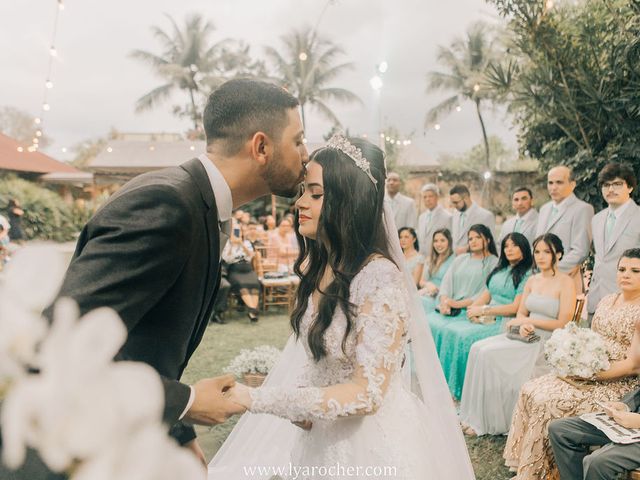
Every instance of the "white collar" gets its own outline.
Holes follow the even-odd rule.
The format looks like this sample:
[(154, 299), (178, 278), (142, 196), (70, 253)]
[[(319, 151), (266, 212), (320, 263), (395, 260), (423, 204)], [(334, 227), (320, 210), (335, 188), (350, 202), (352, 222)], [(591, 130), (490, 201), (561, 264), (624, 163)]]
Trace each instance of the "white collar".
[(625, 203), (621, 205), (616, 208), (615, 209), (610, 206), (608, 207), (609, 211), (614, 213), (616, 219), (620, 219), (624, 212), (629, 206), (633, 201), (630, 197)]
[(571, 194), (558, 203), (552, 201), (553, 204), (558, 211), (564, 210), (564, 209), (569, 202), (572, 197), (576, 197), (574, 193), (571, 193)]
[(516, 214), (516, 219), (518, 219), (524, 221), (533, 214), (534, 209), (532, 206), (523, 217), (519, 216), (519, 214)]
[(219, 222), (227, 222), (231, 217), (232, 213), (233, 203), (231, 191), (226, 181), (220, 171), (208, 157), (204, 153), (197, 157), (199, 158), (205, 169), (212, 188), (216, 203)]

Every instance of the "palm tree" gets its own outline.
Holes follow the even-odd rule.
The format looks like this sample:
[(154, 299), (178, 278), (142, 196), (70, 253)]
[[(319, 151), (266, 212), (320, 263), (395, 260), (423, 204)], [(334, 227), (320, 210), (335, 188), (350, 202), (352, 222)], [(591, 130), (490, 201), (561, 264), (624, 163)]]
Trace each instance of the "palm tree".
[(162, 44), (162, 52), (159, 54), (137, 49), (131, 52), (131, 56), (150, 66), (166, 82), (138, 99), (136, 103), (136, 111), (140, 112), (154, 108), (171, 97), (176, 90), (188, 92), (189, 102), (186, 108), (174, 107), (174, 113), (183, 116), (188, 116), (193, 122), (195, 130), (199, 129), (202, 106), (210, 91), (232, 76), (249, 76), (257, 72), (264, 71), (263, 65), (252, 61), (249, 55), (249, 47), (242, 43), (227, 39), (212, 44), (210, 38), (215, 29), (213, 23), (206, 21), (200, 13), (187, 16), (182, 30), (171, 16), (165, 15), (171, 24), (171, 31), (168, 32), (156, 26), (151, 27), (152, 33)]
[(482, 131), (485, 150), (485, 159), (487, 168), (491, 169), (489, 143), (481, 108), (483, 102), (493, 100), (493, 91), (487, 88), (483, 80), (490, 66), (497, 56), (493, 40), (488, 36), (486, 24), (479, 22), (474, 24), (469, 28), (465, 37), (455, 39), (449, 47), (439, 47), (437, 58), (439, 63), (446, 68), (447, 72), (430, 72), (427, 76), (427, 93), (431, 90), (443, 90), (453, 92), (451, 96), (429, 110), (426, 116), (425, 125), (430, 127), (441, 117), (451, 112), (454, 108), (458, 109), (463, 100), (469, 100), (474, 103)]
[(328, 107), (327, 102), (334, 100), (346, 103), (351, 102), (363, 103), (355, 93), (343, 88), (325, 86), (345, 71), (353, 68), (353, 63), (349, 62), (335, 64), (337, 59), (344, 54), (344, 50), (331, 42), (318, 36), (315, 31), (307, 27), (298, 31), (293, 31), (281, 37), (283, 45), (282, 53), (271, 47), (266, 47), (265, 52), (267, 56), (273, 63), (276, 73), (277, 81), (293, 95), (297, 97), (300, 103), (303, 125), (305, 125), (305, 106), (308, 104), (314, 107), (324, 116), (335, 124), (340, 126), (340, 122), (334, 112)]

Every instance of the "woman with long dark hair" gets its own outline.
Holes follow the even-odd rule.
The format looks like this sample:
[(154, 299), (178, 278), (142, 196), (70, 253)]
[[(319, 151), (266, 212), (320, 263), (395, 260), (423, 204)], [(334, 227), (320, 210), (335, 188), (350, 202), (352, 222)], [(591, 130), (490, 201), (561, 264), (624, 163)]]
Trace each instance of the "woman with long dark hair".
[[(216, 467), (227, 478), (243, 478), (242, 464), (254, 459), (259, 465), (336, 466), (350, 468), (365, 465), (371, 468), (393, 468), (384, 478), (473, 478), (473, 472), (451, 400), (423, 319), (413, 317), (422, 313), (415, 285), (405, 269), (391, 210), (384, 205), (385, 166), (383, 151), (364, 140), (334, 136), (325, 147), (314, 152), (308, 165), (303, 194), (296, 202), (300, 251), (295, 270), (301, 278), (291, 319), (294, 335), (263, 386), (253, 389), (238, 384), (229, 391), (228, 397), (253, 412), (273, 415), (243, 418), (231, 436), (232, 446), (225, 445), (210, 467), (210, 477), (215, 478)], [(412, 393), (402, 371), (409, 336), (416, 360), (417, 394)], [(280, 417), (295, 423), (299, 429), (275, 417)], [(294, 373), (301, 365), (303, 369), (301, 377)], [(237, 460), (237, 474), (232, 465)]]
[(447, 366), (444, 370), (451, 393), (457, 400), (461, 397), (469, 352), (474, 343), (485, 338), (497, 335), (503, 330), (504, 319), (515, 316), (519, 307), (525, 283), (530, 274), (532, 263), (532, 256), (530, 247), (526, 237), (519, 233), (511, 233), (504, 238), (501, 244), (500, 257), (496, 266), (487, 277), (483, 291), (464, 312), (450, 319), (442, 329), (442, 339), (438, 353), (442, 364)]
[(420, 288), (419, 292), (422, 297), (423, 306), (426, 313), (434, 311), (437, 305), (436, 300), (443, 278), (456, 257), (453, 252), (453, 242), (451, 232), (446, 228), (435, 230), (432, 237), (432, 244), (430, 256), (427, 267), (420, 284)]
[(417, 287), (418, 286), (423, 275), (424, 265), (424, 259), (423, 255), (419, 253), (419, 243), (416, 232), (412, 227), (401, 227), (398, 231), (399, 240), (404, 256), (405, 263), (408, 270), (411, 274)]
[[(558, 264), (564, 253), (562, 242), (555, 234), (547, 233), (535, 239), (533, 245), (533, 273), (526, 282), (516, 317), (504, 323), (507, 328), (514, 327), (523, 340), (536, 340), (529, 343), (509, 338), (506, 334), (498, 335), (476, 342), (470, 350), (460, 405), (460, 417), (468, 434), (500, 434), (508, 432), (519, 389), (528, 380), (548, 372), (543, 353), (543, 345), (554, 329), (563, 327), (573, 316), (576, 300), (576, 293), (573, 279), (558, 269)], [(534, 333), (538, 336), (530, 338)]]
[(485, 225), (475, 224), (470, 227), (468, 234), (469, 253), (462, 254), (456, 257), (443, 279), (437, 301), (437, 309), (427, 315), (429, 325), (444, 371), (447, 372), (448, 366), (442, 362), (441, 350), (442, 344), (442, 335), (445, 328), (451, 319), (464, 314), (466, 307), (470, 306), (484, 288), (486, 280), (489, 274), (495, 267), (498, 261), (495, 243), (491, 232)]

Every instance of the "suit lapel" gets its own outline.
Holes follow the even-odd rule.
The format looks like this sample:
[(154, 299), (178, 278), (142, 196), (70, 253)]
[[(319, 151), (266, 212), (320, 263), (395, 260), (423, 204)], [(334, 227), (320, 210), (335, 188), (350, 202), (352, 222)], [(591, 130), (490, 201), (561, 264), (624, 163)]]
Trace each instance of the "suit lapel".
[(604, 225), (606, 222), (607, 215), (608, 213), (608, 209), (604, 209), (605, 214), (594, 217), (593, 239), (595, 251), (604, 254), (607, 252), (605, 250), (606, 246), (604, 243)]
[[(638, 208), (635, 203), (628, 206), (626, 210), (622, 216), (617, 220), (613, 230), (611, 234), (611, 237), (605, 246), (607, 254), (611, 250), (621, 235), (625, 230), (631, 219), (636, 213)], [(606, 217), (603, 217), (605, 222), (606, 225)]]
[[(548, 232), (561, 218), (565, 216), (565, 215), (573, 206), (578, 197), (572, 196), (566, 199), (564, 207), (560, 210), (556, 216), (548, 226), (546, 230)], [(549, 214), (551, 214), (551, 210), (550, 208)]]
[(199, 159), (194, 159), (180, 166), (189, 173), (200, 192), (206, 207), (204, 211), (205, 232), (207, 237), (208, 251), (208, 265), (203, 298), (203, 304), (200, 310), (198, 321), (188, 349), (189, 356), (198, 344), (206, 327), (209, 315), (219, 283), (220, 273), (220, 233), (217, 207), (211, 184), (206, 171)]

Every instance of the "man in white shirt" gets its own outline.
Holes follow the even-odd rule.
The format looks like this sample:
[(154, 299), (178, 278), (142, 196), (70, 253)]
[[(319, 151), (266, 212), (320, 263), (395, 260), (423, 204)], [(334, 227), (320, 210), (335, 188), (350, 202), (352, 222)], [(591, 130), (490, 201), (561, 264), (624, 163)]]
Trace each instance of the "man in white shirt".
[(532, 245), (535, 236), (535, 232), (538, 219), (538, 212), (532, 207), (533, 201), (533, 195), (531, 190), (526, 187), (520, 187), (513, 192), (512, 199), (512, 208), (516, 215), (505, 221), (502, 227), (501, 234), (497, 245), (500, 245), (505, 236), (510, 233), (515, 232), (523, 234)]
[(418, 222), (418, 238), (420, 247), (420, 251), (427, 259), (430, 256), (434, 231), (445, 228), (451, 231), (451, 214), (444, 209), (439, 203), (439, 189), (434, 183), (427, 183), (421, 189), (422, 200), (426, 209), (419, 217)]
[(495, 217), (493, 213), (481, 207), (476, 203), (472, 201), (470, 193), (467, 187), (459, 184), (454, 186), (450, 191), (450, 203), (455, 209), (452, 220), (452, 228), (453, 248), (456, 255), (459, 255), (468, 252), (468, 241), (467, 237), (469, 229), (472, 225), (479, 224), (484, 224), (495, 236)]
[(608, 163), (598, 175), (598, 182), (603, 196), (609, 206), (594, 216), (591, 222), (595, 255), (593, 273), (587, 300), (587, 311), (590, 319), (595, 311), (598, 303), (604, 296), (618, 291), (616, 279), (618, 260), (627, 249), (640, 247), (640, 208), (630, 196), (637, 185), (637, 180), (633, 169), (628, 165), (617, 163)]
[(387, 199), (390, 203), (395, 219), (396, 227), (399, 229), (403, 227), (407, 227), (416, 228), (417, 212), (415, 203), (413, 199), (400, 193), (400, 189), (402, 184), (399, 174), (391, 171), (387, 176), (386, 185)]
[(578, 292), (582, 292), (582, 282), (580, 268), (582, 263), (588, 255), (591, 242), (591, 220), (595, 212), (591, 205), (577, 198), (573, 192), (576, 186), (572, 171), (567, 166), (559, 166), (551, 169), (548, 173), (547, 187), (551, 200), (541, 207), (536, 232), (536, 237), (546, 233), (552, 233), (558, 236), (562, 242), (565, 252), (559, 264), (559, 269), (575, 277)]

